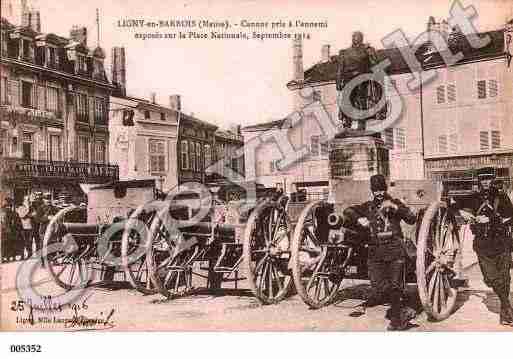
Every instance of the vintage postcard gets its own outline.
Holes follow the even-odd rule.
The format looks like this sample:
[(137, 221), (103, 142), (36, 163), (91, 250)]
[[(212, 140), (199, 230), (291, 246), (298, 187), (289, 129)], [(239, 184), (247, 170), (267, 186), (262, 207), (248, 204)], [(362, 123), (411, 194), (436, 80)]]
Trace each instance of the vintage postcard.
[[(1, 1), (0, 184), (1, 253), (0, 276), (0, 332), (101, 331), (315, 331), (360, 332), (513, 331), (511, 287), (513, 201), (513, 0), (345, 1), (266, 1), (5, 0)], [(9, 353), (41, 352), (39, 343), (10, 344)]]

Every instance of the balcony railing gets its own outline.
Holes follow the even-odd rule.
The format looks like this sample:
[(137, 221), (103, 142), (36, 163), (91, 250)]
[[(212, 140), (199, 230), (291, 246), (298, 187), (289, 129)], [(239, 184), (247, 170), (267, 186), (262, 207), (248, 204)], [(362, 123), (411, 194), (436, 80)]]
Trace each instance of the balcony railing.
[(76, 180), (83, 183), (104, 183), (118, 180), (119, 176), (119, 168), (117, 165), (94, 163), (87, 163), (62, 161), (30, 160), (15, 158), (4, 158), (1, 159), (0, 170), (0, 177), (6, 180), (31, 180), (35, 178), (40, 179), (71, 180)]

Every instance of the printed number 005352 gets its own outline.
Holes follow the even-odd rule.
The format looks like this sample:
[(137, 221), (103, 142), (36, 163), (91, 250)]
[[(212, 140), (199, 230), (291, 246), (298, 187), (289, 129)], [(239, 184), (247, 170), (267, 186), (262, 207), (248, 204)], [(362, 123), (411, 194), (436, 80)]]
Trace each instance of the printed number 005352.
[(41, 347), (41, 345), (10, 345), (10, 352), (22, 353), (29, 352), (42, 352)]

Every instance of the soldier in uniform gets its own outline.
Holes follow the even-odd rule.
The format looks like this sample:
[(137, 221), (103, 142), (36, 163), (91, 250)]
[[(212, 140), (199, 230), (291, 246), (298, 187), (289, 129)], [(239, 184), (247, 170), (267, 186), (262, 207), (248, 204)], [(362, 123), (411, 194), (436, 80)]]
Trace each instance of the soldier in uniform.
[(368, 231), (368, 261), (369, 275), (373, 288), (373, 298), (389, 297), (391, 304), (389, 330), (404, 330), (408, 328), (409, 320), (413, 319), (414, 314), (412, 310), (407, 310), (403, 304), (404, 292), (404, 272), (406, 256), (402, 242), (404, 239), (400, 224), (402, 220), (409, 224), (415, 224), (416, 216), (401, 200), (392, 198), (387, 192), (387, 185), (384, 175), (373, 175), (370, 180), (370, 187), (373, 199), (360, 205), (350, 207), (344, 211), (344, 225), (348, 224), (354, 228), (359, 226), (362, 231)]
[[(363, 34), (359, 31), (352, 33), (352, 46), (339, 52), (337, 72), (336, 85), (337, 91), (342, 91), (345, 85), (350, 81), (362, 74), (367, 74), (372, 73), (371, 67), (377, 63), (377, 57), (375, 49), (368, 45), (363, 43)], [(354, 88), (350, 95), (350, 102), (357, 110), (365, 110), (369, 108), (366, 102), (369, 96), (369, 81), (363, 81)], [(351, 128), (352, 120), (348, 115), (349, 111), (343, 111), (339, 108), (339, 120), (342, 121), (344, 128)], [(365, 120), (360, 120), (358, 125), (359, 129), (365, 129)]]
[(38, 224), (38, 228), (39, 234), (36, 238), (36, 251), (41, 250), (47, 225), (48, 225), (53, 215), (57, 212), (55, 207), (51, 203), (51, 197), (50, 193), (45, 193), (43, 196), (42, 204), (36, 209), (35, 220)]
[(20, 235), (22, 227), (20, 219), (17, 213), (13, 209), (13, 200), (10, 198), (6, 198), (3, 206), (0, 211), (0, 220), (2, 247), (2, 256), (4, 261), (12, 261), (16, 260), (18, 239), (16, 238)]
[(510, 229), (513, 215), (513, 206), (508, 196), (494, 185), (495, 176), (493, 168), (488, 167), (478, 170), (478, 180), (479, 192), (474, 194), (468, 205), (459, 212), (471, 225), (471, 230), (474, 236), (473, 248), (477, 255), (479, 263), (484, 279), (485, 284), (493, 289), (500, 301), (500, 324), (509, 326), (513, 326), (513, 312), (509, 296), (511, 280), (510, 276), (512, 241)]

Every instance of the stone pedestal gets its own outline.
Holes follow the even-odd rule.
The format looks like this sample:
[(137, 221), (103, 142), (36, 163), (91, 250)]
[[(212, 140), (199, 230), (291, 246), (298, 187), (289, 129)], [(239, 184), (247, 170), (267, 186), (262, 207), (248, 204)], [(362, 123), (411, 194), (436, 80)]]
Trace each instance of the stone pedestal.
[(359, 131), (355, 131), (339, 136), (332, 140), (330, 148), (330, 180), (336, 180), (343, 179), (347, 180), (364, 181), (369, 180), (372, 175), (379, 174), (389, 177), (389, 153), (382, 140), (376, 134), (372, 134)]

